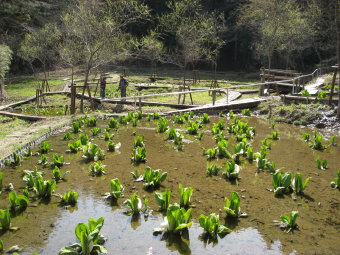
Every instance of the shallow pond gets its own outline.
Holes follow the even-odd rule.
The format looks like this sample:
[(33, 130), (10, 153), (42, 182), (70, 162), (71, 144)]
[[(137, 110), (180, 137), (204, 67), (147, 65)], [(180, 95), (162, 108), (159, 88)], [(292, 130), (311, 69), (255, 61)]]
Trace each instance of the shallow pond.
[[(256, 162), (249, 162), (242, 156), (240, 178), (237, 182), (231, 182), (219, 176), (206, 177), (206, 167), (214, 162), (222, 166), (228, 159), (217, 159), (211, 162), (202, 153), (205, 148), (215, 147), (214, 136), (209, 132), (213, 123), (221, 119), (228, 123), (228, 118), (211, 118), (211, 123), (202, 125), (205, 133), (201, 142), (192, 135), (184, 134), (186, 140), (183, 151), (178, 151), (173, 148), (174, 144), (166, 141), (167, 135), (155, 132), (156, 121), (148, 122), (144, 120), (135, 127), (121, 125), (117, 131), (112, 131), (114, 143), (122, 142), (119, 151), (105, 153), (106, 176), (98, 177), (89, 176), (89, 163), (82, 158), (82, 153), (73, 154), (65, 153), (69, 141), (61, 140), (64, 134), (53, 135), (47, 139), (52, 145), (53, 151), (48, 154), (50, 161), (53, 153), (63, 154), (68, 165), (61, 167), (62, 171), (71, 171), (66, 182), (58, 182), (56, 192), (61, 194), (72, 189), (79, 193), (79, 200), (75, 207), (65, 208), (59, 205), (59, 199), (54, 197), (49, 201), (35, 201), (23, 212), (13, 217), (12, 225), (21, 228), (17, 231), (1, 233), (0, 238), (8, 248), (16, 244), (23, 248), (21, 254), (57, 254), (60, 248), (77, 242), (74, 231), (79, 222), (87, 222), (88, 218), (105, 217), (104, 227), (101, 232), (108, 239), (105, 244), (110, 254), (295, 254), (337, 254), (340, 235), (339, 190), (330, 188), (330, 182), (336, 175), (336, 171), (340, 170), (340, 146), (330, 146), (324, 151), (313, 150), (301, 137), (304, 132), (312, 134), (312, 130), (277, 124), (274, 129), (279, 132), (280, 140), (274, 141), (267, 157), (270, 161), (274, 161), (277, 168), (282, 168), (282, 172), (301, 173), (303, 178), (312, 177), (304, 196), (286, 195), (279, 198), (267, 190), (272, 188), (272, 175), (268, 171), (258, 172)], [(153, 229), (162, 223), (164, 217), (157, 211), (158, 207), (152, 192), (143, 189), (143, 183), (134, 181), (129, 173), (137, 169), (143, 171), (146, 166), (168, 172), (168, 177), (158, 190), (172, 189), (171, 203), (179, 202), (178, 184), (195, 189), (191, 201), (194, 223), (182, 237), (165, 234), (153, 235)], [(200, 214), (207, 215), (211, 213), (219, 214), (220, 222), (234, 231), (214, 243), (203, 241), (201, 237), (202, 231), (197, 221)], [(149, 200), (152, 213), (149, 217), (132, 217), (125, 214), (126, 208), (119, 206), (135, 192)], [(24, 185), (22, 178), (22, 169), (34, 169), (39, 156), (33, 156), (16, 169), (8, 168), (3, 170), (5, 184), (11, 182), (19, 194)], [(223, 210), (225, 199), (233, 191), (237, 191), (241, 197), (241, 208), (249, 217), (236, 220), (228, 218)], [(262, 140), (273, 131), (269, 123), (255, 118), (245, 118), (250, 126), (256, 127), (256, 136), (251, 142), (255, 152), (259, 150)], [(135, 134), (144, 136), (147, 153), (147, 163), (134, 166), (130, 161)], [(288, 234), (273, 224), (273, 220), (278, 220), (281, 215), (288, 215), (291, 210), (299, 211), (298, 224), (300, 229)], [(109, 190), (109, 179), (118, 178), (125, 185), (124, 197), (119, 199), (117, 205), (113, 205), (101, 196)], [(106, 142), (101, 135), (93, 137), (90, 133), (90, 128), (84, 128), (83, 132), (88, 133), (100, 147), (106, 148)], [(318, 170), (315, 161), (317, 157), (328, 160), (328, 170)], [(0, 208), (8, 207), (7, 192), (1, 194)], [(227, 134), (230, 151), (236, 142), (233, 135)], [(42, 169), (39, 165), (39, 170), (45, 171), (45, 179), (53, 177), (50, 168)], [(188, 125), (179, 125), (169, 122), (172, 127), (185, 130)], [(323, 143), (328, 143), (331, 134), (325, 132)], [(99, 122), (99, 126), (104, 129), (107, 124), (106, 120)], [(72, 134), (74, 140), (78, 139), (78, 134)], [(337, 133), (336, 141), (340, 144), (340, 138)]]

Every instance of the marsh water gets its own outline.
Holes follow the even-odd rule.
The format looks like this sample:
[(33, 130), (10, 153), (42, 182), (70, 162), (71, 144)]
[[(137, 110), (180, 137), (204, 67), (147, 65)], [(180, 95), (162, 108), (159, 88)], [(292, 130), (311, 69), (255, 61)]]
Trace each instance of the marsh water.
[[(272, 188), (272, 176), (268, 171), (258, 172), (256, 162), (248, 162), (245, 158), (241, 159), (240, 179), (236, 182), (231, 182), (219, 176), (206, 177), (206, 166), (214, 163), (223, 166), (227, 159), (217, 159), (211, 162), (202, 153), (205, 148), (215, 147), (215, 140), (209, 131), (214, 123), (221, 119), (228, 123), (228, 119), (216, 117), (202, 127), (206, 131), (201, 141), (183, 131), (186, 141), (183, 151), (174, 150), (174, 145), (166, 140), (167, 135), (157, 133), (155, 129), (156, 121), (149, 122), (142, 120), (137, 127), (121, 125), (119, 129), (111, 132), (114, 136), (112, 141), (121, 143), (121, 148), (115, 152), (105, 152), (106, 175), (99, 177), (89, 176), (89, 163), (83, 158), (81, 151), (76, 154), (65, 153), (68, 143), (78, 139), (78, 134), (72, 134), (72, 141), (62, 141), (64, 132), (46, 139), (51, 143), (53, 151), (48, 154), (50, 161), (53, 153), (63, 154), (68, 165), (64, 165), (60, 170), (72, 172), (67, 176), (67, 181), (58, 183), (56, 193), (63, 193), (72, 189), (80, 194), (76, 207), (61, 207), (57, 196), (48, 201), (33, 201), (26, 210), (13, 216), (12, 224), (20, 230), (1, 233), (0, 238), (4, 243), (6, 249), (14, 245), (19, 245), (22, 254), (57, 254), (60, 248), (77, 242), (74, 230), (77, 224), (91, 218), (105, 217), (105, 222), (101, 233), (108, 239), (105, 244), (110, 254), (337, 254), (340, 234), (339, 190), (330, 188), (330, 182), (336, 175), (336, 171), (340, 170), (340, 146), (330, 146), (324, 151), (313, 150), (302, 138), (302, 134), (306, 132), (312, 135), (312, 130), (288, 125), (276, 124), (275, 129), (279, 132), (280, 140), (274, 141), (267, 158), (275, 164), (282, 172), (301, 173), (303, 178), (312, 177), (304, 196), (288, 195), (279, 198), (267, 190)], [(146, 166), (168, 172), (168, 177), (159, 189), (161, 191), (168, 189), (172, 190), (171, 203), (179, 202), (178, 184), (194, 188), (191, 204), (194, 223), (184, 235), (180, 236), (165, 234), (154, 235), (152, 230), (163, 222), (163, 215), (159, 212), (153, 193), (143, 189), (143, 183), (134, 181), (129, 173), (138, 168), (142, 173)], [(212, 243), (201, 238), (202, 231), (197, 220), (200, 214), (208, 215), (216, 212), (220, 217), (220, 222), (234, 231)], [(153, 212), (147, 218), (142, 214), (138, 217), (129, 216), (124, 213), (128, 210), (120, 205), (136, 191), (142, 198), (148, 198)], [(3, 169), (5, 184), (12, 183), (19, 194), (24, 186), (22, 179), (22, 170), (35, 168), (39, 156), (32, 156), (15, 169), (9, 168)], [(225, 199), (233, 191), (237, 191), (241, 197), (241, 208), (249, 217), (236, 219), (227, 218), (223, 210)], [(273, 131), (269, 122), (254, 118), (243, 118), (252, 126), (256, 127), (256, 136), (251, 142), (255, 152), (259, 150), (262, 140)], [(131, 153), (135, 135), (144, 135), (147, 154), (147, 163), (135, 166), (131, 163)], [(300, 228), (292, 233), (285, 233), (272, 222), (279, 219), (280, 215), (287, 215), (293, 210), (299, 211), (298, 224)], [(101, 196), (109, 190), (109, 180), (118, 177), (125, 187), (124, 197), (119, 199), (115, 205)], [(83, 132), (89, 134), (95, 143), (106, 149), (106, 142), (102, 137), (103, 133), (94, 137), (90, 133), (90, 128), (83, 128)], [(328, 170), (318, 170), (315, 161), (318, 157), (328, 160)], [(336, 135), (336, 142), (340, 143), (339, 133), (331, 133), (323, 132), (324, 138), (323, 144), (327, 144), (331, 135)], [(6, 208), (8, 193), (4, 191), (0, 197), (0, 208)], [(45, 178), (52, 178), (52, 171), (48, 168), (37, 167), (45, 172)], [(228, 134), (229, 148), (236, 143), (233, 135)], [(184, 130), (188, 126), (174, 124), (169, 121), (170, 126)], [(103, 130), (107, 124), (107, 120), (103, 120), (98, 123)]]

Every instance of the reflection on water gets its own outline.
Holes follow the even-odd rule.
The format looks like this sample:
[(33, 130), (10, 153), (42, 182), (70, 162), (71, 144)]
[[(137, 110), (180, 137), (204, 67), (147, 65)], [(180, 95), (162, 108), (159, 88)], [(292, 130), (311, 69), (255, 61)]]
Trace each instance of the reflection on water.
[(257, 229), (250, 228), (234, 231), (223, 238), (211, 243), (202, 241), (201, 235), (203, 230), (195, 222), (190, 229), (181, 236), (166, 234), (155, 236), (153, 234), (153, 228), (158, 227), (164, 219), (161, 215), (153, 215), (146, 219), (142, 216), (128, 216), (124, 214), (124, 210), (117, 207), (112, 208), (108, 202), (98, 197), (89, 196), (85, 194), (80, 194), (78, 204), (77, 210), (63, 210), (62, 215), (55, 223), (55, 227), (46, 242), (46, 246), (39, 251), (39, 254), (53, 255), (57, 254), (60, 248), (71, 244), (77, 242), (74, 232), (76, 225), (81, 222), (87, 222), (88, 217), (97, 219), (103, 216), (105, 220), (104, 226), (101, 232), (108, 239), (105, 244), (110, 254), (152, 254), (194, 254), (283, 254), (280, 250), (280, 242), (276, 241), (269, 248)]

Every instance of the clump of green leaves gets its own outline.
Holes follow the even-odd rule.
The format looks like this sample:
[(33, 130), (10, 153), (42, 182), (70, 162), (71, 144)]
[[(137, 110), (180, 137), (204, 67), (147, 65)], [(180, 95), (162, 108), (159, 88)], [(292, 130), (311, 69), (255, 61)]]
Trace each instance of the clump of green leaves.
[(321, 150), (321, 151), (325, 149), (326, 147), (326, 146), (322, 144), (323, 137), (322, 136), (322, 135), (316, 132), (315, 135), (314, 139), (314, 143), (312, 144), (312, 148), (316, 150)]
[(110, 197), (113, 199), (117, 199), (121, 197), (123, 195), (124, 187), (120, 182), (121, 181), (117, 178), (110, 180), (110, 188), (111, 190), (109, 196)]
[(231, 196), (230, 200), (227, 198), (225, 198), (225, 202), (224, 210), (227, 214), (227, 216), (235, 217), (239, 217), (241, 214), (240, 202), (240, 198), (237, 192), (231, 192)]
[(64, 134), (63, 140), (71, 140), (72, 138), (71, 134), (68, 132)]
[(305, 142), (309, 142), (310, 138), (310, 135), (307, 133), (303, 133), (302, 137)]
[(80, 140), (77, 140), (72, 143), (70, 143), (68, 144), (69, 150), (67, 152), (75, 153), (79, 152), (77, 151), (80, 150), (81, 146), (82, 145)]
[(303, 192), (311, 178), (310, 177), (306, 178), (303, 182), (302, 175), (300, 173), (296, 173), (292, 181), (292, 185), (293, 191), (297, 194), (303, 194)]
[(331, 187), (340, 189), (340, 171), (337, 171), (337, 177), (334, 178), (331, 183)]
[(17, 195), (15, 191), (11, 191), (9, 194), (8, 200), (9, 200), (11, 210), (17, 210), (17, 209), (21, 210), (25, 209), (28, 205), (29, 201), (27, 197), (23, 195)]
[(128, 121), (126, 116), (119, 116), (118, 119), (119, 123), (123, 125), (125, 125), (129, 122)]
[(146, 151), (145, 147), (143, 147), (137, 146), (137, 147), (133, 149), (132, 157), (131, 159), (134, 163), (135, 165), (140, 163), (142, 162), (146, 162)]
[(197, 139), (201, 141), (204, 135), (204, 132), (199, 132), (197, 135)]
[(103, 160), (105, 156), (103, 150), (97, 145), (90, 142), (84, 146), (83, 149), (83, 157), (90, 161), (94, 161)]
[(100, 132), (101, 134), (101, 129), (97, 127), (93, 127), (95, 128), (91, 129), (92, 135), (95, 136), (97, 136)]
[(39, 165), (43, 165), (41, 166), (45, 167), (49, 165), (48, 159), (46, 155), (41, 155), (40, 158), (37, 163)]
[(23, 151), (23, 153), (22, 154), (25, 159), (30, 158), (28, 157), (32, 156), (32, 150), (30, 146), (28, 146), (27, 150)]
[(203, 113), (203, 114), (200, 119), (200, 121), (201, 123), (206, 124), (210, 122), (210, 118), (208, 114), (207, 113)]
[(174, 114), (172, 118), (174, 123), (179, 124), (184, 124), (186, 120), (184, 116), (180, 114), (178, 115)]
[(212, 160), (216, 158), (217, 158), (218, 150), (217, 148), (209, 148), (205, 150), (203, 154), (207, 156), (208, 160)]
[(153, 119), (156, 120), (160, 119), (160, 117), (159, 113), (155, 112), (153, 114)]
[(246, 154), (246, 156), (249, 161), (253, 161), (254, 157), (254, 155), (253, 148), (249, 146), (247, 149)]
[(272, 180), (272, 184), (274, 188), (274, 191), (275, 195), (282, 195), (291, 191), (291, 187), (290, 186), (292, 182), (292, 177), (291, 173), (287, 172), (288, 173), (283, 174), (279, 171), (276, 171), (273, 175)]
[(247, 116), (251, 116), (251, 112), (249, 108), (245, 109), (242, 110), (242, 115)]
[(4, 163), (6, 165), (4, 166), (9, 166), (15, 168), (15, 167), (20, 165), (21, 161), (21, 157), (22, 159), (21, 155), (18, 155), (18, 154), (14, 152), (12, 155), (12, 158), (10, 159), (6, 159)]
[(208, 177), (209, 176), (217, 176), (219, 172), (222, 168), (222, 167), (215, 164), (208, 166), (206, 172)]
[(231, 160), (233, 161), (227, 161), (226, 163), (225, 170), (222, 174), (223, 177), (227, 179), (233, 180), (238, 178), (239, 177), (239, 173), (241, 169), (241, 168), (238, 164), (237, 165), (235, 160)]
[(197, 134), (200, 127), (200, 124), (196, 122), (192, 121), (190, 121), (189, 124), (188, 130), (187, 128), (189, 134), (194, 135), (196, 135)]
[(80, 132), (80, 123), (79, 122), (75, 122), (71, 125), (71, 129), (72, 133), (74, 133), (75, 134)]
[(0, 229), (4, 231), (12, 229), (16, 229), (17, 228), (12, 228), (11, 225), (11, 220), (10, 211), (8, 210), (4, 210), (0, 209)]
[(302, 90), (301, 93), (302, 96), (309, 97), (310, 95), (310, 93), (306, 90)]
[(270, 136), (271, 139), (274, 140), (279, 140), (279, 135), (278, 131), (273, 131)]
[(316, 159), (317, 167), (318, 169), (323, 170), (327, 169), (327, 167), (328, 161), (326, 159), (322, 160), (319, 158)]
[(35, 180), (34, 187), (34, 191), (35, 191), (38, 198), (50, 198), (52, 194), (56, 188), (56, 182), (54, 181), (49, 180), (45, 180), (41, 177), (37, 177)]
[(168, 128), (168, 120), (165, 118), (163, 117), (159, 119), (157, 123), (157, 127), (156, 128), (157, 132), (162, 133), (164, 133)]
[(109, 140), (111, 141), (108, 141), (107, 145), (108, 149), (108, 151), (113, 152), (115, 151), (116, 145), (113, 141)]
[(97, 220), (97, 221), (91, 218), (88, 221), (88, 226), (84, 223), (78, 224), (75, 230), (75, 233), (80, 243), (76, 243), (69, 246), (65, 247), (60, 250), (58, 255), (86, 255), (107, 253), (107, 249), (103, 245), (105, 241), (104, 237), (99, 234), (100, 231), (103, 226), (104, 222), (104, 218), (102, 217)]
[(298, 226), (296, 222), (296, 220), (298, 216), (298, 211), (292, 211), (289, 216), (280, 216), (280, 222), (282, 223), (281, 227), (285, 229), (287, 233), (293, 231), (293, 230), (298, 228)]
[(144, 174), (140, 176), (138, 176), (138, 171), (131, 172), (131, 174), (135, 180), (141, 180), (145, 181), (144, 187), (147, 189), (154, 189), (158, 188), (163, 181), (165, 181), (165, 180), (167, 176), (167, 172), (163, 172), (162, 174), (160, 169), (154, 170), (150, 167), (146, 167), (145, 170)]
[(335, 138), (337, 138), (335, 136), (331, 136), (330, 141), (330, 145), (335, 146), (336, 146)]
[(204, 231), (204, 235), (205, 235), (209, 238), (216, 239), (217, 235), (219, 235), (221, 237), (225, 236), (226, 234), (231, 232), (231, 230), (225, 226), (220, 224), (219, 221), (219, 215), (214, 214), (216, 213), (209, 214), (211, 215), (206, 216), (202, 214), (199, 217), (199, 223), (201, 227), (202, 227)]
[(139, 197), (138, 193), (134, 193), (130, 198), (130, 199), (125, 200), (123, 204), (129, 207), (129, 213), (132, 214), (138, 214), (141, 212), (145, 213), (148, 209), (148, 201), (149, 200), (145, 199), (143, 204), (142, 200)]
[(157, 202), (159, 206), (161, 211), (167, 211), (168, 208), (170, 204), (171, 198), (171, 192), (170, 190), (166, 190), (163, 192), (155, 192), (154, 195)]
[(53, 166), (60, 167), (64, 165), (64, 156), (60, 155), (59, 155), (56, 153), (52, 155), (52, 160), (53, 160), (51, 165)]
[(146, 146), (144, 144), (144, 136), (137, 136), (134, 140), (133, 144), (134, 148), (138, 147), (142, 147)]
[(217, 142), (218, 157), (219, 156), (221, 158), (231, 158), (232, 156), (228, 149), (229, 145), (228, 141), (224, 140), (226, 139), (222, 139)]
[(85, 120), (85, 123), (87, 127), (96, 127), (98, 122), (98, 121), (95, 117), (91, 117), (91, 118)]
[(51, 144), (47, 141), (42, 141), (44, 142), (40, 143), (39, 148), (39, 152), (40, 154), (44, 154), (48, 153), (51, 149)]
[(265, 157), (266, 157), (266, 151), (260, 151), (262, 152), (258, 152), (254, 154), (256, 158), (257, 166), (259, 171), (263, 171), (264, 170), (266, 166), (268, 161), (267, 160)]
[(108, 133), (110, 132), (105, 132), (104, 136), (104, 140), (107, 141), (112, 140), (114, 136), (115, 135)]
[(106, 166), (102, 164), (102, 162), (101, 161), (97, 161), (90, 165), (90, 172), (92, 176), (100, 176), (104, 174), (105, 174), (105, 168)]
[(192, 216), (192, 211), (191, 209), (185, 210), (187, 209), (182, 208), (177, 204), (173, 204), (168, 207), (165, 219), (160, 228), (157, 228), (153, 230), (156, 232), (160, 232), (164, 231), (177, 234), (180, 234), (182, 230), (186, 229), (192, 225), (192, 220), (191, 222)]
[(65, 192), (63, 195), (59, 195), (59, 196), (61, 199), (60, 203), (63, 205), (75, 205), (77, 203), (78, 197), (78, 193), (74, 191), (67, 191), (69, 192)]
[(56, 181), (56, 182), (61, 181), (61, 180), (66, 181), (66, 175), (70, 173), (70, 171), (65, 171), (67, 172), (62, 173), (59, 167), (57, 166), (56, 165), (52, 171), (53, 177)]
[(79, 137), (80, 140), (82, 145), (86, 145), (89, 141), (89, 136), (85, 134), (80, 134)]
[(117, 120), (111, 117), (109, 120), (108, 125), (108, 127), (113, 129), (117, 129), (119, 128), (119, 124)]
[(41, 177), (43, 176), (43, 172), (38, 171), (37, 168), (33, 171), (29, 170), (24, 170), (24, 173), (23, 180), (26, 185), (28, 189), (30, 189), (34, 188), (35, 182), (36, 179)]
[(179, 184), (180, 198), (180, 206), (186, 208), (190, 207), (189, 206), (190, 200), (194, 190), (192, 187), (183, 187), (182, 184)]

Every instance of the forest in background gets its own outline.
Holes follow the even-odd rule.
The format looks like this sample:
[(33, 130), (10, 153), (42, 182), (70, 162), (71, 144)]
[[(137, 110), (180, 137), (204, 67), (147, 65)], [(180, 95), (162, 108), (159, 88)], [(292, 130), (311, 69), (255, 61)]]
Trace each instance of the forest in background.
[(257, 70), (262, 66), (274, 68), (286, 68), (304, 71), (313, 69), (316, 64), (333, 65), (336, 61), (336, 50), (338, 43), (337, 8), (338, 0), (171, 0), (57, 0), (1, 0), (0, 5), (0, 51), (12, 52), (10, 71), (17, 74), (63, 67), (82, 66), (89, 72), (94, 68), (98, 68), (109, 63), (120, 64), (133, 63), (153, 66), (161, 64), (171, 64), (185, 70), (195, 68), (226, 70)]

